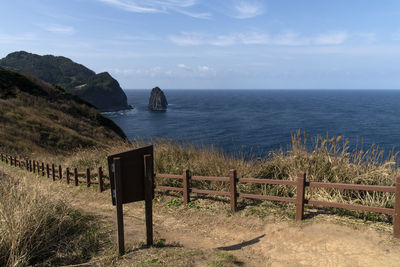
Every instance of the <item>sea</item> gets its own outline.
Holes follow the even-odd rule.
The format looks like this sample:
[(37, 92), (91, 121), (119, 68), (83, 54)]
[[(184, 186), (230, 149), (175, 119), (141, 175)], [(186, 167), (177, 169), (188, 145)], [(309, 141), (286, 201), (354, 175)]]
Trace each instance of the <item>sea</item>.
[(150, 90), (129, 90), (124, 90), (128, 98), (128, 103), (135, 108), (131, 110), (104, 113), (121, 127), (129, 139), (146, 139), (154, 137), (172, 139), (180, 142), (193, 144), (197, 146), (213, 146), (233, 155), (243, 154), (255, 157), (262, 157), (275, 150), (290, 148), (291, 140), (291, 135), (300, 130), (311, 138), (318, 135), (326, 137), (341, 136), (348, 140), (351, 149), (360, 148), (364, 150), (374, 144), (387, 152), (400, 150), (400, 90), (254, 90), (250, 89), (236, 90), (197, 90), (169, 89), (164, 91), (169, 104), (167, 112), (158, 112), (150, 111), (147, 107)]

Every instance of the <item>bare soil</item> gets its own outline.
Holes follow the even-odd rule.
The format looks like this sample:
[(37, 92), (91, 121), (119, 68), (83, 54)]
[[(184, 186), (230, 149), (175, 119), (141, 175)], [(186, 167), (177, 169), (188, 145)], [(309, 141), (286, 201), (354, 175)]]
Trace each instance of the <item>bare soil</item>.
[[(176, 206), (172, 205), (174, 197), (158, 195), (154, 203), (154, 231), (156, 239), (165, 239), (167, 244), (176, 244), (185, 248), (203, 251), (203, 258), (199, 258), (193, 265), (202, 266), (209, 265), (213, 255), (210, 251), (218, 250), (234, 255), (237, 259), (236, 263), (226, 263), (225, 265), (260, 266), (399, 266), (400, 260), (400, 242), (391, 236), (391, 225), (386, 225), (380, 230), (373, 229), (378, 227), (373, 227), (357, 221), (347, 222), (332, 220), (328, 215), (323, 218), (316, 218), (299, 222), (273, 215), (262, 219), (256, 216), (248, 215), (245, 210), (232, 214), (228, 211), (229, 204), (210, 200), (198, 199), (194, 207), (188, 208), (183, 205)], [(127, 243), (132, 244), (145, 241), (144, 203), (132, 203), (124, 206), (125, 237)], [(93, 201), (84, 206), (84, 210), (107, 217), (115, 225), (115, 212), (114, 207), (110, 205), (109, 192), (104, 192), (100, 201)]]

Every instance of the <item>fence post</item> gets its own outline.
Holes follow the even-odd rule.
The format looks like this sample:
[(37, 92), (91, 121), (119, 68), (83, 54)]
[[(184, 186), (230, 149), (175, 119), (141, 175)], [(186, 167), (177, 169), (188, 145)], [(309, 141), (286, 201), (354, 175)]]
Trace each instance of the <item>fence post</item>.
[(43, 161), (41, 165), (42, 176), (46, 175), (45, 174), (45, 171), (44, 164)]
[(27, 160), (25, 160), (25, 166), (27, 171), (29, 171), (29, 161)]
[(395, 194), (395, 201), (394, 210), (395, 208), (393, 219), (393, 233), (394, 237), (399, 238), (400, 238), (400, 176), (397, 176), (396, 178), (396, 182), (395, 187), (396, 185)]
[(12, 167), (13, 163), (13, 159), (11, 155), (10, 157), (10, 164)]
[(184, 169), (183, 172), (183, 194), (184, 204), (187, 205), (190, 201), (190, 183), (189, 178), (190, 180), (189, 171), (188, 169)]
[(90, 170), (91, 169), (87, 168), (86, 173), (87, 187), (90, 187), (91, 182), (90, 179)]
[(55, 166), (56, 165), (52, 164), (52, 178), (54, 182), (55, 180)]
[(36, 171), (36, 162), (34, 159), (32, 165), (33, 163), (33, 173), (37, 172)]
[(29, 171), (32, 172), (32, 160), (29, 160)]
[(59, 174), (59, 179), (62, 180), (62, 167), (60, 164), (58, 169), (60, 170), (58, 170)]
[(67, 184), (71, 183), (70, 182), (70, 174), (68, 166), (66, 169), (66, 176)]
[(99, 188), (99, 192), (102, 192), (104, 188), (102, 187), (104, 187), (103, 180), (103, 174), (102, 167), (99, 167), (98, 170), (98, 178)]
[(303, 219), (304, 211), (304, 207), (305, 187), (306, 175), (304, 172), (300, 172), (299, 174), (298, 172), (297, 183), (297, 187), (296, 206), (296, 220), (301, 220)]
[(14, 167), (17, 167), (17, 156), (15, 156), (14, 159)]
[(231, 211), (235, 212), (237, 207), (237, 186), (236, 188), (237, 180), (237, 174), (236, 170), (232, 169), (231, 171), (230, 169), (230, 201)]
[(49, 164), (46, 164), (46, 168), (47, 178), (51, 177), (50, 176)]
[(79, 185), (78, 172), (77, 168), (74, 168), (74, 174), (75, 186), (78, 186)]

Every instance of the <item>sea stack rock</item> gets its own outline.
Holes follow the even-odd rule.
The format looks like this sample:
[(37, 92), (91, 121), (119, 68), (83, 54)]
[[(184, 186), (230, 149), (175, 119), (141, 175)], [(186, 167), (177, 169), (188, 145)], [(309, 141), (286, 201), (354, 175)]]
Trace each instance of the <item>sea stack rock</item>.
[(163, 92), (159, 87), (156, 87), (152, 89), (151, 94), (149, 100), (148, 108), (154, 111), (164, 111), (167, 109), (168, 103), (165, 96)]

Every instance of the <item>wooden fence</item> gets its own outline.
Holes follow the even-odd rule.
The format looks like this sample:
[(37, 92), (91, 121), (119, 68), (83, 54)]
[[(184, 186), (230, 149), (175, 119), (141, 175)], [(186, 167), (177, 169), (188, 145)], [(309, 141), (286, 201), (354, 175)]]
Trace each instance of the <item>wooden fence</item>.
[[(310, 182), (306, 181), (306, 173), (299, 173), (296, 181), (267, 179), (245, 178), (238, 178), (235, 170), (230, 171), (229, 177), (217, 177), (195, 176), (190, 176), (189, 170), (185, 169), (182, 175), (160, 174), (156, 174), (156, 179), (177, 179), (182, 180), (182, 187), (160, 186), (156, 186), (157, 190), (166, 190), (183, 192), (183, 202), (187, 205), (190, 201), (190, 193), (224, 196), (229, 197), (231, 210), (236, 212), (237, 206), (237, 199), (240, 198), (254, 199), (287, 202), (291, 202), (296, 204), (296, 220), (302, 220), (304, 216), (304, 205), (330, 207), (388, 214), (393, 216), (393, 233), (396, 238), (400, 238), (400, 176), (396, 177), (396, 186), (390, 186), (363, 185), (355, 184), (330, 183), (314, 182)], [(349, 190), (370, 191), (395, 193), (395, 203), (394, 208), (386, 208), (322, 201), (314, 200), (305, 198), (306, 187), (313, 188), (327, 188), (343, 190)], [(296, 197), (285, 197), (262, 195), (243, 193), (237, 191), (238, 187), (238, 183), (266, 184), (273, 185), (295, 186), (296, 190)], [(191, 187), (190, 181), (203, 181), (222, 182), (229, 183), (229, 191), (204, 190)]]
[(53, 181), (65, 179), (67, 184), (74, 183), (75, 186), (77, 186), (81, 183), (86, 183), (87, 187), (89, 187), (93, 184), (97, 184), (99, 192), (104, 191), (106, 183), (104, 180), (104, 176), (103, 171), (101, 166), (96, 170), (92, 170), (88, 168), (83, 172), (79, 172), (77, 168), (62, 168), (62, 165), (55, 166), (55, 164), (49, 164), (33, 160), (27, 159), (22, 159), (15, 156), (5, 155), (1, 153), (1, 161), (11, 165), (40, 175), (45, 176), (52, 179)]
[[(296, 207), (296, 220), (302, 220), (304, 216), (304, 205), (330, 207), (387, 214), (393, 216), (393, 236), (400, 239), (400, 176), (397, 176), (395, 186), (385, 186), (333, 183), (311, 182), (306, 181), (306, 173), (299, 173), (296, 180), (297, 181), (249, 178), (238, 178), (235, 170), (230, 170), (229, 177), (191, 176), (189, 170), (185, 169), (181, 175), (163, 174), (156, 174), (154, 179), (177, 179), (182, 181), (182, 187), (177, 187), (157, 185), (155, 189), (161, 191), (175, 191), (182, 192), (184, 204), (188, 204), (192, 193), (210, 195), (225, 196), (230, 198), (230, 207), (233, 212), (237, 210), (237, 199), (240, 198), (287, 202), (295, 203)], [(314, 200), (305, 198), (306, 187), (313, 188), (328, 188), (342, 190), (350, 190), (369, 191), (393, 193), (395, 201), (394, 208), (388, 208), (367, 206)], [(91, 169), (86, 169), (86, 172), (80, 174), (75, 167), (72, 173), (68, 167), (63, 172), (62, 165), (58, 166), (57, 170), (53, 163), (51, 165), (29, 160), (21, 160), (11, 156), (1, 154), (1, 161), (8, 163), (13, 166), (27, 169), (29, 171), (34, 172), (55, 180), (65, 178), (68, 184), (73, 180), (77, 186), (80, 183), (86, 183), (88, 187), (92, 184), (98, 184), (100, 193), (104, 190), (105, 185), (103, 171), (99, 166), (97, 173), (91, 173)], [(292, 186), (296, 188), (296, 197), (284, 197), (253, 194), (238, 192), (238, 183), (249, 183), (256, 184)], [(191, 181), (205, 181), (229, 183), (229, 191), (222, 191), (198, 189), (191, 186)]]

